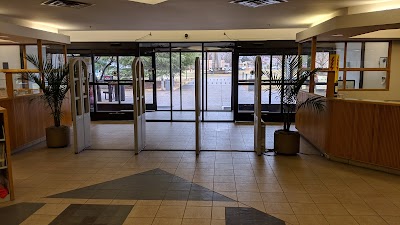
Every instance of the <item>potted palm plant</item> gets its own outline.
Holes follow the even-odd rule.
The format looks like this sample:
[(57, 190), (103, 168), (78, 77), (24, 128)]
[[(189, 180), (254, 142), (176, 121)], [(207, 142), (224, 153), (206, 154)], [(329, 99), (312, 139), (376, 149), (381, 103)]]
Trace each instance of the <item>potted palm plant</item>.
[(61, 125), (61, 120), (63, 115), (62, 108), (63, 102), (70, 88), (70, 84), (69, 65), (61, 63), (57, 65), (53, 65), (51, 61), (40, 62), (36, 56), (28, 55), (26, 57), (27, 61), (34, 65), (39, 70), (39, 74), (30, 72), (24, 73), (22, 77), (36, 84), (42, 92), (37, 99), (41, 100), (50, 110), (54, 122), (54, 126), (46, 128), (46, 143), (49, 148), (57, 148), (69, 146), (69, 138), (70, 136), (69, 127)]
[(316, 74), (320, 69), (307, 70), (302, 68), (302, 60), (301, 56), (291, 56), (286, 58), (288, 61), (284, 78), (282, 79), (285, 85), (278, 85), (278, 89), (282, 100), (283, 114), (283, 128), (274, 132), (274, 151), (279, 154), (284, 154), (291, 155), (299, 153), (300, 147), (300, 134), (296, 131), (292, 131), (291, 128), (292, 121), (290, 116), (302, 108), (310, 107), (318, 111), (323, 111), (325, 107), (325, 99), (321, 96), (317, 96), (309, 98), (302, 102), (297, 102), (297, 96), (303, 85), (308, 82), (309, 78)]

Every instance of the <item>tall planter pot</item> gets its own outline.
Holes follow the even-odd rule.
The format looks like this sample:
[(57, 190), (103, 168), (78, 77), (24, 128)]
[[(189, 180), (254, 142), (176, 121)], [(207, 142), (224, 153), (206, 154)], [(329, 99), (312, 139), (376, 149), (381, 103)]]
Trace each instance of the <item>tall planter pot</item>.
[(57, 127), (54, 126), (46, 128), (46, 139), (47, 147), (50, 148), (61, 148), (66, 147), (69, 145), (70, 141), (70, 131), (69, 127), (65, 126), (63, 126)]
[(278, 130), (274, 132), (274, 149), (277, 154), (292, 155), (299, 153), (300, 149), (300, 135), (298, 132), (294, 131), (289, 131), (289, 132), (282, 130)]

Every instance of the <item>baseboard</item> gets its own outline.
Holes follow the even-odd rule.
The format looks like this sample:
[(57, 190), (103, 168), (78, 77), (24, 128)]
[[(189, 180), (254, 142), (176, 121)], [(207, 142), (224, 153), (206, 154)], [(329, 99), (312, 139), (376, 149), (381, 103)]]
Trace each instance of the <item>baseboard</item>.
[(351, 165), (360, 167), (374, 170), (388, 173), (398, 175), (400, 175), (400, 170), (381, 166), (368, 163), (361, 162), (347, 159), (342, 158), (334, 156), (328, 155), (329, 158), (328, 159), (333, 161)]
[(19, 147), (12, 150), (12, 154), (14, 154), (27, 149), (40, 143), (46, 140), (46, 137), (42, 137), (42, 138), (36, 140), (24, 145)]

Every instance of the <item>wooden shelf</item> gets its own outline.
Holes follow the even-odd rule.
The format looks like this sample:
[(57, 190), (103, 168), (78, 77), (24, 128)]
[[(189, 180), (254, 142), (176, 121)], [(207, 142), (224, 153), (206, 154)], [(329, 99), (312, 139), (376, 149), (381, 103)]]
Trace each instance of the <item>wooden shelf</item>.
[(1, 159), (0, 162), (2, 166), (0, 166), (0, 176), (4, 178), (1, 180), (5, 179), (5, 185), (9, 193), (9, 194), (6, 198), (2, 199), (0, 197), (0, 203), (12, 200), (14, 200), (14, 193), (13, 178), (12, 174), (11, 157), (9, 125), (8, 120), (7, 110), (1, 107), (0, 108), (0, 127), (4, 128), (0, 128), (1, 136), (5, 137), (1, 143), (2, 143), (2, 158), (4, 153), (4, 159)]
[(9, 193), (4, 199), (0, 198), (0, 203), (6, 202), (10, 201), (11, 197)]

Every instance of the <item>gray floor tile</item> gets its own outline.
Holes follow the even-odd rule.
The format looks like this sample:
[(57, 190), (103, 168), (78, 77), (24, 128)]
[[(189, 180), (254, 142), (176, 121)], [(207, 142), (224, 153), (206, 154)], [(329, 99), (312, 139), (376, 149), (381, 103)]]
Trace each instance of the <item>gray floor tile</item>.
[(50, 196), (50, 198), (65, 198), (98, 199), (109, 199), (132, 200), (183, 200), (206, 201), (235, 201), (231, 199), (213, 191), (196, 184), (191, 183), (184, 179), (173, 175), (161, 169), (155, 169), (149, 171), (102, 183)]
[(17, 225), (21, 223), (34, 213), (43, 206), (46, 204), (40, 203), (20, 203), (18, 204), (17, 204), (1, 208), (0, 209), (0, 223), (6, 225)]
[(257, 210), (252, 208), (230, 207), (226, 207), (225, 210), (226, 225), (283, 225), (287, 224), (283, 221), (277, 218)]
[(49, 224), (52, 225), (113, 225), (121, 225), (125, 220), (133, 207), (128, 205), (85, 205), (73, 204), (68, 207)]

